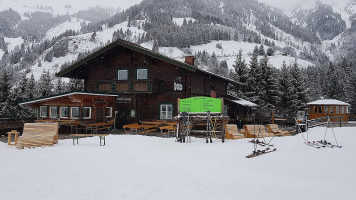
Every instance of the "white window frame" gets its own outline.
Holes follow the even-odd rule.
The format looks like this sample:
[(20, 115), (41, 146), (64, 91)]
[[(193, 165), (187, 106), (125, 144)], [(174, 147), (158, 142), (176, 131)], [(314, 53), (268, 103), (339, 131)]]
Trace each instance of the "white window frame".
[[(58, 107), (56, 106), (50, 106), (49, 113), (51, 114), (48, 116), (52, 119), (57, 119), (58, 118)], [(54, 117), (52, 117), (52, 108), (55, 108), (57, 111), (56, 116)]]
[[(173, 119), (173, 105), (171, 104), (161, 104), (160, 107), (160, 119), (162, 120), (166, 120)], [(171, 107), (171, 118), (166, 117), (168, 116), (168, 107)], [(161, 108), (166, 107), (166, 111), (162, 111), (164, 110)], [(163, 117), (163, 112), (167, 112), (165, 114), (165, 117)]]
[(335, 106), (336, 110), (335, 108), (336, 111), (336, 114), (340, 114), (340, 106)]
[[(69, 107), (67, 106), (61, 106), (60, 109), (60, 115), (59, 113), (60, 118), (63, 118), (68, 119), (69, 117), (69, 113), (70, 115), (69, 111)], [(62, 116), (62, 110), (63, 108), (67, 108), (68, 110), (68, 116)]]
[[(120, 80), (128, 80), (128, 70), (126, 69), (121, 69), (123, 70), (118, 70), (117, 75), (118, 76), (117, 79)], [(126, 79), (120, 79), (120, 72), (124, 72), (124, 70), (127, 74)]]
[[(83, 119), (91, 119), (92, 117), (92, 107), (84, 107), (83, 106), (82, 111), (83, 115), (82, 113)], [(83, 110), (88, 108), (89, 110), (89, 117), (84, 117), (84, 113)]]
[(345, 106), (341, 106), (340, 109), (341, 107), (341, 114), (345, 114)]
[[(137, 80), (147, 80), (148, 78), (148, 69), (146, 68), (138, 68), (136, 71), (136, 76)], [(144, 78), (139, 78), (139, 70), (146, 70), (146, 77)]]
[[(70, 110), (71, 112), (70, 113), (71, 119), (79, 119), (80, 117), (80, 108), (78, 107), (71, 107)], [(78, 117), (73, 117), (73, 109), (78, 109)]]
[[(106, 107), (105, 110), (105, 117), (107, 118), (111, 118), (113, 115), (113, 107)], [(110, 109), (110, 114), (108, 117), (106, 114), (106, 109)]]
[[(43, 118), (47, 118), (48, 117), (48, 106), (40, 106), (40, 117)], [(47, 111), (45, 116), (43, 115), (42, 114), (42, 109), (45, 108), (47, 109)]]

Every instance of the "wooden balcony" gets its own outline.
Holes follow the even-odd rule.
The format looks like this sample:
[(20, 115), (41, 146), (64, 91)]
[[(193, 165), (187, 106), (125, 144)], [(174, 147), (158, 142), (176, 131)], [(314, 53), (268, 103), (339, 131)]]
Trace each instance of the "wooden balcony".
[(133, 80), (121, 81), (115, 80), (111, 81), (103, 80), (99, 80), (95, 81), (88, 81), (86, 86), (86, 90), (89, 91), (101, 92), (122, 93), (152, 93), (159, 92), (162, 81), (156, 80)]

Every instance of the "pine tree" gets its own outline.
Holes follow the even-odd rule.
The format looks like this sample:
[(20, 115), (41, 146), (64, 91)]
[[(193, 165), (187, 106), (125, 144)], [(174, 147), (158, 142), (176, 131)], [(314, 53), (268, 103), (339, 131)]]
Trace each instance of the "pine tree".
[(279, 80), (279, 96), (280, 100), (279, 107), (283, 113), (287, 115), (286, 117), (288, 117), (293, 116), (294, 112), (297, 108), (297, 96), (296, 91), (292, 84), (292, 78), (290, 72), (290, 68), (288, 68), (284, 60), (282, 66), (280, 73)]
[(246, 95), (250, 101), (254, 102), (255, 103), (260, 104), (261, 99), (260, 96), (261, 84), (260, 80), (261, 74), (261, 70), (260, 66), (258, 62), (258, 50), (257, 46), (256, 46), (253, 52), (250, 63), (250, 68), (248, 80), (247, 82), (248, 84)]
[(84, 85), (83, 80), (79, 79), (70, 79), (68, 86), (68, 91), (74, 92), (75, 91), (83, 91), (84, 89)]
[(37, 96), (35, 89), (36, 89), (36, 82), (34, 78), (34, 76), (35, 75), (31, 74), (31, 78), (28, 80), (27, 89), (26, 87), (27, 94), (25, 95), (29, 98), (27, 99), (32, 99)]
[(18, 85), (19, 93), (19, 100), (22, 101), (28, 99), (27, 93), (28, 94), (27, 90), (27, 86), (28, 80), (25, 73), (23, 73), (20, 81)]
[(235, 72), (233, 78), (238, 84), (235, 89), (236, 94), (241, 98), (245, 98), (246, 96), (245, 94), (247, 90), (247, 83), (249, 75), (249, 71), (247, 65), (243, 59), (242, 56), (242, 50), (240, 50), (236, 58), (235, 63), (233, 66)]
[(307, 89), (305, 86), (305, 81), (299, 68), (297, 61), (296, 61), (292, 64), (290, 72), (292, 78), (291, 80), (292, 86), (295, 91), (297, 103), (294, 105), (294, 112), (295, 114), (298, 110), (303, 108), (307, 102), (308, 101), (307, 97), (307, 93), (308, 93)]
[(97, 35), (95, 31), (94, 31), (91, 36), (90, 39), (91, 42), (95, 42), (96, 40), (96, 35)]
[(260, 45), (259, 51), (259, 55), (264, 56), (266, 53), (263, 45)]
[(208, 71), (209, 71), (213, 73), (217, 74), (221, 73), (219, 71), (219, 65), (216, 54), (215, 53), (214, 51), (212, 55), (209, 59), (208, 64)]
[(153, 44), (152, 51), (158, 53), (159, 53), (159, 47), (157, 39), (154, 39)]
[(328, 76), (327, 87), (328, 85), (327, 96), (330, 98), (336, 99), (344, 101), (346, 100), (346, 95), (345, 86), (343, 80), (345, 79), (345, 75), (342, 67), (337, 69), (334, 64), (330, 62), (328, 69), (328, 73), (327, 71)]
[(38, 93), (40, 97), (46, 97), (52, 95), (53, 85), (51, 81), (50, 74), (48, 70), (46, 72), (45, 69), (42, 73), (37, 85), (38, 85)]
[(62, 78), (57, 78), (56, 82), (55, 83), (54, 90), (54, 94), (58, 94), (62, 93), (66, 91), (66, 87), (64, 81), (63, 83)]
[(8, 98), (11, 91), (10, 91), (12, 86), (11, 83), (11, 76), (7, 69), (5, 68), (2, 72), (0, 78), (1, 76), (0, 83), (0, 102), (6, 102), (7, 98)]
[(224, 60), (220, 62), (220, 67), (219, 71), (220, 73), (219, 75), (226, 77), (228, 77), (228, 71), (229, 73), (228, 65), (226, 61), (227, 60)]
[(261, 76), (260, 81), (261, 79), (261, 101), (267, 110), (269, 111), (274, 108), (279, 100), (277, 84), (276, 75), (274, 71), (268, 62), (268, 58), (266, 54), (265, 54), (263, 58), (260, 61), (261, 73), (262, 71)]

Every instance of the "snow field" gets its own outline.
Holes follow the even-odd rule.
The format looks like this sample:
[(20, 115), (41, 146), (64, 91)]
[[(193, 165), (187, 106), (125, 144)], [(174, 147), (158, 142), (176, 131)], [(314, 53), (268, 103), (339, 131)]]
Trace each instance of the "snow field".
[(8, 43), (8, 51), (10, 52), (14, 50), (17, 45), (20, 48), (24, 41), (25, 40), (21, 37), (14, 38), (10, 38), (4, 37), (5, 44), (6, 43)]
[[(0, 164), (2, 168), (1, 173), (0, 192), (4, 199), (143, 199), (292, 199), (353, 199), (353, 189), (356, 182), (354, 171), (356, 167), (356, 157), (353, 155), (356, 149), (354, 144), (356, 128), (335, 128), (335, 134), (343, 148), (332, 149), (328, 148), (318, 149), (304, 145), (304, 141), (301, 135), (280, 138), (275, 138), (273, 142), (277, 148), (276, 152), (249, 159), (244, 157), (253, 151), (253, 144), (249, 143), (248, 139), (235, 141), (229, 140), (224, 143), (214, 141), (214, 144), (206, 144), (204, 139), (192, 138), (192, 143), (186, 144), (175, 143), (173, 138), (162, 138), (133, 135), (112, 135), (107, 137), (107, 146), (100, 147), (98, 137), (79, 139), (79, 146), (73, 146), (71, 139), (59, 141), (59, 144), (53, 147), (19, 150), (0, 142), (0, 150), (2, 157)], [(314, 128), (309, 131), (309, 140), (319, 140), (323, 138), (325, 128)], [(333, 141), (332, 132), (328, 129), (327, 140)]]

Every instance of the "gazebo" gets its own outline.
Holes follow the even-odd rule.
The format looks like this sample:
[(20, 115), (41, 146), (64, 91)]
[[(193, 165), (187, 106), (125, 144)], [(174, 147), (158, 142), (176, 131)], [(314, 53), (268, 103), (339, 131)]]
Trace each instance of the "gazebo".
[(339, 121), (340, 119), (341, 118), (331, 118), (333, 117), (342, 117), (342, 121), (344, 122), (348, 122), (349, 120), (349, 110), (350, 104), (334, 99), (321, 99), (323, 100), (319, 100), (307, 103), (308, 107), (309, 119), (315, 119), (330, 116), (332, 121)]

